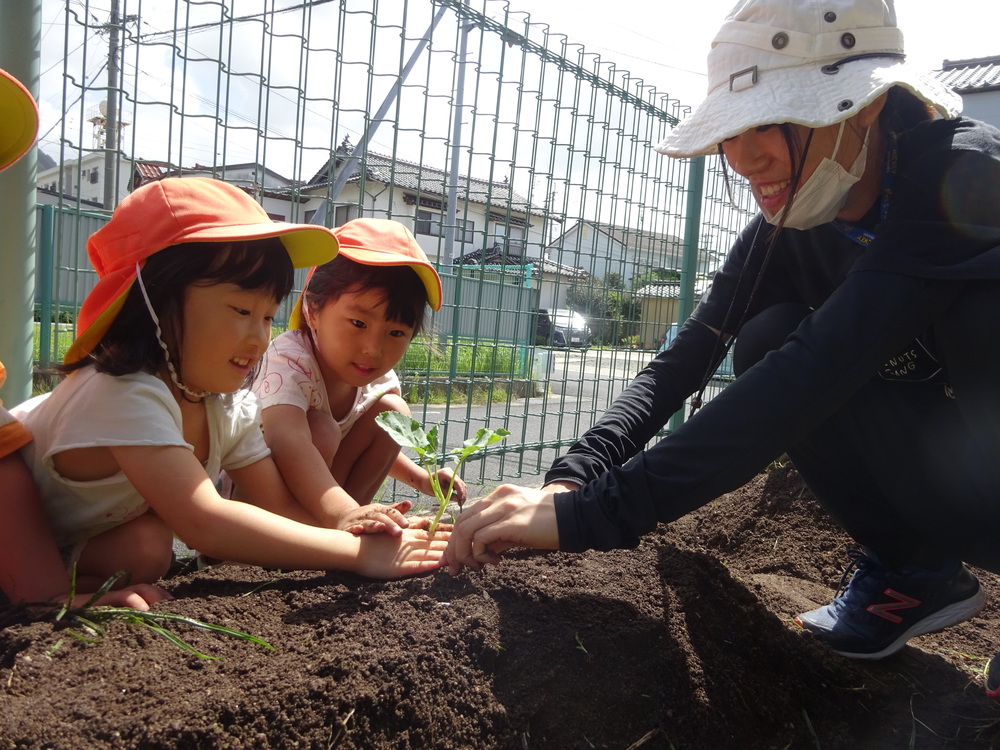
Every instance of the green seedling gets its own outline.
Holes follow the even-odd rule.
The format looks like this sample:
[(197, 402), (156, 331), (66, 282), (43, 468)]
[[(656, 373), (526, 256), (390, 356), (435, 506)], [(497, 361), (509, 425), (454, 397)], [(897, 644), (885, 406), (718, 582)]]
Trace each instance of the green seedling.
[[(170, 613), (142, 611), (126, 607), (101, 606), (93, 604), (119, 581), (128, 577), (124, 571), (120, 571), (103, 583), (99, 589), (83, 606), (74, 608), (70, 605), (75, 595), (76, 579), (75, 565), (71, 572), (71, 588), (67, 602), (60, 607), (55, 619), (71, 623), (89, 635), (77, 631), (71, 628), (66, 630), (68, 634), (84, 643), (93, 644), (104, 635), (106, 624), (112, 621), (119, 621), (142, 626), (165, 638), (178, 647), (200, 658), (213, 660), (217, 658), (201, 652), (166, 627), (170, 625), (182, 624), (258, 644), (270, 650), (275, 648), (268, 643), (249, 634), (220, 625)], [(57, 649), (62, 642), (61, 638), (52, 650)]]
[(447, 456), (454, 456), (457, 461), (447, 491), (443, 490), (438, 475), (441, 466), (438, 459), (438, 427), (434, 426), (429, 431), (425, 432), (418, 421), (399, 412), (387, 411), (378, 415), (375, 420), (400, 446), (414, 450), (417, 454), (419, 463), (424, 467), (439, 505), (438, 511), (429, 527), (429, 532), (433, 533), (441, 519), (451, 498), (460, 466), (471, 455), (489, 446), (506, 438), (510, 432), (502, 428), (491, 430), (487, 428), (480, 428), (474, 437), (467, 439), (460, 448), (452, 450)]

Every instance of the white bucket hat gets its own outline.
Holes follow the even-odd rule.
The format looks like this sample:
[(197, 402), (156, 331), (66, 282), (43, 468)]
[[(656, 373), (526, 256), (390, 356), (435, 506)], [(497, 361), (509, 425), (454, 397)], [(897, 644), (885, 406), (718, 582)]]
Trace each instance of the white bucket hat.
[(708, 97), (654, 149), (675, 158), (713, 154), (721, 141), (763, 124), (795, 123), (810, 127), (830, 126), (852, 116), (894, 85), (902, 86), (933, 107), (945, 118), (954, 118), (961, 110), (962, 98), (938, 82), (904, 63), (903, 35), (897, 24), (892, 0), (743, 0), (732, 10), (714, 40), (708, 59)]

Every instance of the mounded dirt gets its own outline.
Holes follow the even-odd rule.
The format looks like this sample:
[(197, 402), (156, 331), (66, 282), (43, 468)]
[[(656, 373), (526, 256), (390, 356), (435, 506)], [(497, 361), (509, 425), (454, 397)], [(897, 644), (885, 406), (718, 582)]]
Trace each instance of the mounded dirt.
[(275, 650), (176, 624), (172, 630), (215, 660), (199, 659), (145, 628), (116, 621), (94, 646), (74, 640), (64, 626), (7, 611), (0, 622), (0, 748), (317, 748), (398, 749), (501, 748), (505, 749), (662, 748), (987, 748), (1000, 743), (1000, 706), (983, 696), (981, 671), (1000, 643), (1000, 579), (981, 572), (991, 603), (978, 619), (916, 640), (897, 655), (878, 663), (856, 663), (834, 655), (791, 621), (792, 615), (830, 600), (852, 543), (824, 517), (792, 468), (778, 467), (703, 509), (651, 534), (634, 550), (581, 554), (519, 552), (494, 568), (453, 578), (445, 571), (400, 581), (375, 582), (344, 574), (307, 572), (283, 573), (228, 565), (179, 575), (165, 582), (178, 598), (157, 608), (246, 631), (274, 645)]

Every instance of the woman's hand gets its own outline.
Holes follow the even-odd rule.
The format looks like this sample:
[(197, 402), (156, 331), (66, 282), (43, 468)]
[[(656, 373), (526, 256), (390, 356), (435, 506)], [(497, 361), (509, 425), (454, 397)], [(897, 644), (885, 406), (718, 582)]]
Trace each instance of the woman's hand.
[(478, 570), (486, 564), (499, 562), (501, 553), (514, 546), (538, 549), (558, 549), (559, 541), (553, 497), (553, 493), (544, 488), (540, 490), (509, 485), (503, 485), (488, 496), (478, 501), (460, 515), (455, 524), (444, 559), (453, 576), (465, 566)]
[(359, 538), (360, 546), (355, 573), (371, 578), (390, 579), (432, 571), (442, 567), (442, 559), (451, 533), (440, 529), (430, 536), (426, 530), (405, 529), (399, 536), (393, 537), (384, 534), (378, 535), (365, 535)]

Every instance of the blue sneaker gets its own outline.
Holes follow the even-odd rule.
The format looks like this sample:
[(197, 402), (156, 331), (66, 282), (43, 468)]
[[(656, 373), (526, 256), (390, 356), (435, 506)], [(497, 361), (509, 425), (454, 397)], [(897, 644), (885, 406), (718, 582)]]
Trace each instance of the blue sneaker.
[(909, 565), (892, 571), (871, 555), (852, 550), (853, 561), (844, 574), (837, 595), (831, 604), (795, 617), (797, 624), (813, 632), (839, 654), (852, 659), (879, 660), (900, 650), (910, 638), (939, 630), (972, 618), (984, 607), (985, 595), (976, 577), (960, 562), (952, 563), (935, 572)]

